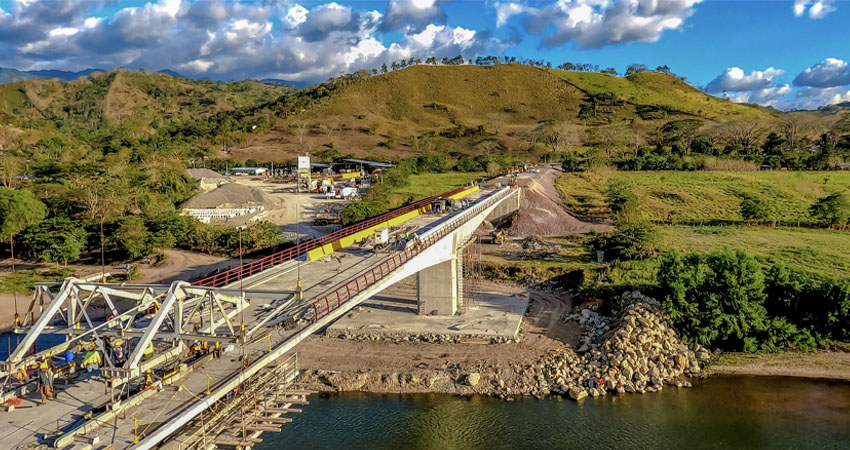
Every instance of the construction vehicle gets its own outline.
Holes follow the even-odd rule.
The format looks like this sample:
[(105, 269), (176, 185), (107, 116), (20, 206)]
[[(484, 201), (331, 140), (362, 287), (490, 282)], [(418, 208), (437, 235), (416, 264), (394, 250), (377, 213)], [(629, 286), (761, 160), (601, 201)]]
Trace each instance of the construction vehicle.
[[(391, 250), (395, 247), (398, 251), (404, 249), (407, 242), (418, 227), (414, 226), (408, 226), (406, 227), (398, 226), (376, 229), (372, 240), (373, 246), (373, 250), (376, 254), (382, 252)], [(364, 241), (361, 245), (367, 243)]]
[(448, 198), (440, 198), (435, 200), (431, 204), (431, 209), (434, 213), (439, 214), (448, 213), (454, 210), (459, 209), (460, 205), (458, 201)]
[(342, 209), (338, 206), (326, 206), (316, 213), (313, 222), (313, 224), (317, 226), (323, 226), (333, 224), (338, 224), (342, 223), (341, 216)]
[(500, 230), (493, 230), (489, 235), (490, 240), (492, 244), (497, 245), (503, 245), (506, 239), (504, 231)]

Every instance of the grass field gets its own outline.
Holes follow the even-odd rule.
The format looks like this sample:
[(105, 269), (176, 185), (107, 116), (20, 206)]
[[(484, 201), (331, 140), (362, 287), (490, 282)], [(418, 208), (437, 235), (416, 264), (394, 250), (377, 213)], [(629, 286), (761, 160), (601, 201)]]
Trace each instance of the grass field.
[(741, 172), (618, 172), (608, 168), (595, 171), (565, 174), (557, 180), (556, 186), (569, 208), (585, 214), (606, 215), (605, 192), (612, 183), (622, 184), (637, 196), (647, 217), (656, 222), (669, 223), (741, 222), (740, 205), (744, 198), (757, 196), (772, 204), (772, 220), (791, 225), (811, 223), (808, 209), (817, 199), (831, 193), (850, 189), (850, 172), (799, 172), (777, 171)]
[(462, 173), (464, 172), (449, 172), (445, 173), (431, 173), (412, 175), (408, 177), (408, 183), (405, 187), (391, 189), (389, 195), (390, 204), (395, 206), (400, 205), (410, 198), (417, 200), (446, 192), (474, 181), (481, 179), (487, 175), (482, 172)]
[(838, 231), (798, 228), (778, 228), (743, 226), (661, 226), (659, 245), (661, 251), (676, 249), (682, 252), (712, 252), (725, 248), (744, 249), (757, 257), (783, 262), (790, 267), (816, 274), (841, 277), (850, 277), (850, 237), (850, 233)]

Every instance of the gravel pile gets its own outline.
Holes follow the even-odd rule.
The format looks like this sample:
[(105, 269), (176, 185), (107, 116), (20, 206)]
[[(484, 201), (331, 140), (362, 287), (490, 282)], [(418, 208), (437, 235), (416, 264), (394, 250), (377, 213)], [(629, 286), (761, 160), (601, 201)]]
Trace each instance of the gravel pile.
[(510, 236), (526, 236), (530, 235), (545, 236), (560, 236), (577, 233), (584, 233), (594, 229), (594, 225), (583, 222), (572, 216), (565, 210), (560, 201), (556, 201), (535, 189), (523, 189), (521, 207), (512, 219), (507, 231)]
[(196, 209), (219, 208), (238, 208), (256, 205), (263, 205), (267, 206), (275, 203), (275, 199), (263, 191), (236, 183), (227, 183), (208, 192), (201, 193), (193, 197), (182, 206), (184, 208)]

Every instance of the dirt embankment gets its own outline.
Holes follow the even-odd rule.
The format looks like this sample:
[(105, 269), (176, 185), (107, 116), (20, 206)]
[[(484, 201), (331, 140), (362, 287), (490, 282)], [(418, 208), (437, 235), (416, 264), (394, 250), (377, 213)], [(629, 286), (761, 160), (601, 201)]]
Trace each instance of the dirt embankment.
[(470, 341), (453, 344), (434, 344), (404, 340), (378, 341), (353, 341), (323, 337), (311, 337), (300, 348), (300, 364), (305, 370), (301, 382), (313, 388), (334, 391), (362, 391), (380, 393), (426, 393), (481, 394), (501, 397), (563, 395), (578, 400), (586, 397), (629, 392), (655, 392), (665, 385), (690, 386), (686, 378), (700, 373), (698, 358), (707, 359), (709, 354), (698, 348), (690, 350), (680, 340), (659, 313), (657, 303), (638, 294), (623, 298), (619, 312), (615, 317), (602, 319), (596, 312), (582, 310), (580, 314), (568, 314), (572, 309), (569, 298), (533, 291), (528, 319), (516, 343), (496, 344)]
[(614, 229), (610, 224), (602, 222), (598, 223), (581, 220), (569, 212), (564, 205), (555, 187), (555, 181), (561, 172), (551, 169), (547, 169), (543, 173), (528, 180), (527, 184), (522, 191), (522, 201), (519, 210), (506, 230), (509, 235), (523, 237), (531, 235), (542, 236), (562, 236), (593, 231), (605, 232)]
[(850, 352), (832, 351), (818, 351), (814, 352), (789, 352), (777, 354), (755, 354), (733, 353), (723, 355), (710, 366), (711, 373), (770, 376), (781, 376), (843, 380), (850, 380)]

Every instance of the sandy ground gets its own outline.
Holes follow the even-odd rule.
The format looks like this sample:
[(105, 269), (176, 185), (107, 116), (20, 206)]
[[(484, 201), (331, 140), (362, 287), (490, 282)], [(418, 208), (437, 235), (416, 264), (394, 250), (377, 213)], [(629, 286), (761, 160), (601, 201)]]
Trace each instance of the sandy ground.
[(310, 193), (295, 193), (295, 184), (283, 184), (271, 182), (269, 178), (259, 177), (234, 177), (235, 182), (258, 189), (263, 191), (274, 199), (274, 204), (265, 205), (265, 210), (252, 215), (233, 219), (227, 223), (236, 226), (249, 222), (266, 220), (280, 226), (283, 231), (287, 232), (316, 237), (326, 234), (333, 230), (333, 226), (314, 226), (312, 222), (315, 214), (320, 211), (323, 206), (337, 204), (343, 204), (347, 202), (340, 200), (328, 200), (322, 195)]
[[(519, 343), (490, 345), (485, 341), (469, 340), (455, 344), (437, 344), (418, 342), (368, 341), (357, 341), (314, 335), (298, 346), (300, 366), (307, 370), (321, 370), (364, 373), (375, 371), (386, 373), (392, 372), (425, 374), (431, 370), (454, 364), (462, 368), (495, 369), (508, 384), (521, 373), (522, 368), (535, 363), (548, 352), (576, 344), (580, 331), (575, 323), (568, 324), (559, 319), (572, 308), (569, 296), (556, 296), (546, 292), (532, 291), (528, 314), (523, 323)], [(379, 392), (385, 392), (392, 387), (373, 379), (364, 389)], [(501, 285), (502, 290), (509, 290), (511, 285)]]
[(783, 376), (845, 380), (850, 380), (850, 353), (846, 352), (826, 351), (819, 351), (810, 353), (790, 352), (778, 354), (753, 355), (749, 354), (735, 353), (723, 355), (710, 369), (712, 373), (778, 376)]

